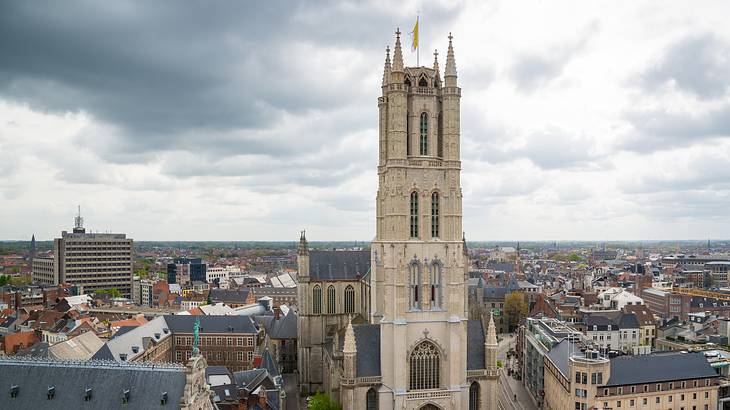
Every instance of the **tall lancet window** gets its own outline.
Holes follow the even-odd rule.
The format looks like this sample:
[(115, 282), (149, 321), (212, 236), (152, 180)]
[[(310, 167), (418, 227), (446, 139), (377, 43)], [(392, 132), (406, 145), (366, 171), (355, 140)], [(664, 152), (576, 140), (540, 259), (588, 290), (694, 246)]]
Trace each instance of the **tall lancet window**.
[(421, 272), (419, 263), (414, 259), (409, 265), (409, 293), (410, 309), (420, 309), (420, 298)]
[(443, 118), (442, 113), (439, 113), (438, 117), (437, 132), (437, 154), (439, 157), (443, 157)]
[(438, 261), (434, 261), (430, 266), (430, 271), (429, 296), (430, 304), (431, 308), (441, 308), (442, 290), (442, 264)]
[(313, 289), (312, 306), (312, 314), (321, 314), (322, 310), (322, 291), (320, 285), (315, 285)]
[(344, 291), (344, 305), (345, 313), (355, 313), (355, 293), (354, 289), (352, 285), (348, 285)]
[(480, 389), (479, 384), (475, 381), (470, 385), (469, 392), (469, 410), (479, 410), (481, 406), (480, 405)]
[(328, 314), (332, 314), (336, 313), (336, 306), (335, 289), (333, 285), (330, 285), (327, 290), (327, 312)]
[(432, 238), (437, 238), (440, 236), (439, 233), (440, 224), (439, 196), (438, 192), (432, 193), (431, 210), (431, 234)]
[(428, 155), (428, 117), (425, 112), (421, 114), (420, 121), (420, 155)]
[(406, 137), (405, 141), (406, 145), (406, 151), (407, 156), (411, 156), (411, 146), (410, 117), (409, 113), (406, 113)]
[(415, 347), (411, 353), (409, 358), (410, 374), (410, 381), (409, 386), (410, 390), (420, 390), (435, 389), (439, 388), (440, 382), (440, 354), (438, 349), (432, 342), (425, 340)]
[(418, 193), (414, 191), (411, 193), (410, 200), (410, 238), (417, 238), (418, 236)]

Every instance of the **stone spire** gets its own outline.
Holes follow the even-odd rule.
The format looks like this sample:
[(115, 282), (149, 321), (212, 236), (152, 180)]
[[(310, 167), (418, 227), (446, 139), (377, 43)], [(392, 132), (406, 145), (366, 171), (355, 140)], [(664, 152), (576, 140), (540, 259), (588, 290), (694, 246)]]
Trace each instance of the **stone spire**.
[(434, 61), (433, 68), (436, 72), (436, 75), (439, 76), (440, 74), (440, 70), (438, 62), (438, 52), (436, 49), (434, 52)]
[(298, 251), (298, 255), (303, 256), (308, 255), (308, 243), (305, 236), (305, 230), (301, 231), (299, 244)]
[(401, 47), (400, 36), (401, 32), (400, 32), (399, 27), (396, 32), (396, 41), (394, 49), (392, 71), (397, 72), (402, 72), (404, 69), (403, 59)]
[(383, 86), (387, 85), (390, 79), (391, 67), (390, 54), (390, 50), (389, 46), (387, 47), (386, 48), (386, 57), (384, 67), (384, 71), (383, 75), (382, 84)]
[(343, 353), (346, 354), (353, 354), (357, 353), (355, 337), (354, 330), (351, 321), (351, 315), (348, 319), (348, 324), (346, 328), (344, 340)]
[(462, 238), (463, 250), (463, 254), (468, 257), (468, 252), (467, 243), (465, 237), (465, 232), (462, 232)]
[(485, 345), (489, 347), (496, 346), (498, 345), (495, 326), (494, 321), (493, 314), (494, 313), (490, 312), (490, 320), (488, 324), (487, 334), (486, 339)]
[(447, 86), (456, 87), (456, 82), (457, 72), (453, 48), (452, 43), (453, 36), (449, 32), (449, 44), (448, 48), (446, 64), (445, 69), (445, 77), (447, 82)]

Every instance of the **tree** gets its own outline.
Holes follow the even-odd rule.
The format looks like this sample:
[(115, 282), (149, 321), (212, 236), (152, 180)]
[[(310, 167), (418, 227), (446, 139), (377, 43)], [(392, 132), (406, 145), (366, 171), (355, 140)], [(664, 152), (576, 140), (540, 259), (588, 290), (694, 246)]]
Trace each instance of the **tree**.
[(582, 259), (579, 255), (575, 253), (571, 253), (568, 258), (569, 261), (573, 262), (577, 262), (582, 261)]
[(504, 313), (507, 321), (509, 330), (516, 328), (522, 318), (526, 316), (528, 312), (528, 307), (523, 294), (520, 292), (513, 292), (505, 297)]
[(703, 280), (703, 288), (707, 289), (711, 288), (714, 284), (714, 279), (711, 273), (707, 272), (705, 272)]
[(0, 275), (0, 286), (3, 286), (9, 283), (10, 283), (11, 277), (10, 275)]
[(342, 408), (327, 395), (323, 393), (319, 392), (310, 398), (307, 408), (310, 410), (338, 410)]

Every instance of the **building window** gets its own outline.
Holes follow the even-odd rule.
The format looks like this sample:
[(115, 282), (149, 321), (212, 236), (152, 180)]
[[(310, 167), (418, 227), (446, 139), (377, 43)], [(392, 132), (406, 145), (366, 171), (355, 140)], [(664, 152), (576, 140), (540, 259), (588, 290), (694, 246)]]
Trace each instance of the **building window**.
[(327, 312), (328, 314), (332, 314), (336, 313), (335, 287), (332, 285), (330, 285), (327, 290)]
[(413, 350), (410, 355), (410, 390), (418, 390), (435, 389), (439, 387), (440, 383), (440, 355), (436, 346), (431, 341), (423, 341), (417, 346)]
[(410, 301), (411, 309), (420, 309), (420, 287), (421, 281), (420, 268), (420, 264), (414, 259), (409, 265), (409, 279), (410, 297)]
[(476, 382), (472, 382), (469, 389), (469, 410), (480, 410), (480, 385)]
[(354, 304), (355, 297), (355, 293), (354, 289), (352, 285), (348, 285), (345, 289), (344, 294), (344, 303), (345, 313), (354, 313), (355, 309)]
[(413, 191), (410, 196), (410, 238), (418, 238), (418, 193)]
[(437, 308), (441, 306), (441, 295), (442, 267), (439, 262), (435, 262), (430, 265), (430, 306)]
[(371, 388), (367, 391), (366, 396), (366, 410), (378, 410), (378, 403), (377, 394), (374, 388)]
[(238, 337), (237, 340), (237, 346), (243, 346), (243, 339), (242, 337)]
[(319, 285), (315, 285), (313, 289), (313, 297), (312, 302), (313, 310), (312, 308), (313, 314), (321, 314), (322, 304), (322, 295), (321, 288)]
[(248, 351), (247, 354), (247, 360), (248, 362), (252, 362), (253, 360), (254, 353), (252, 351)]
[(420, 151), (420, 155), (428, 155), (428, 117), (425, 112), (420, 115), (420, 145), (419, 143)]
[(240, 362), (242, 362), (244, 358), (244, 352), (242, 351), (238, 351), (237, 354), (237, 360)]
[(431, 223), (432, 233), (431, 231), (432, 238), (439, 238), (439, 194), (436, 192), (432, 193), (431, 210)]

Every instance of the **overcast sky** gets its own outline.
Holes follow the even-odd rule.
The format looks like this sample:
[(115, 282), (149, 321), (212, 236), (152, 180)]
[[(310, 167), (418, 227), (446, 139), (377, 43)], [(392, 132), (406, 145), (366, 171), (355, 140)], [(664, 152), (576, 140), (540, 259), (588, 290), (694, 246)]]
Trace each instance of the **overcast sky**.
[[(126, 233), (135, 240), (297, 240), (299, 229), (307, 229), (309, 240), (370, 240), (374, 234), (374, 202), (377, 185), (377, 104), (386, 45), (393, 45), (396, 26), (408, 33), (419, 9), (421, 13), (421, 62), (430, 66), (437, 47), (444, 68), (448, 32), (452, 31), (462, 97), (462, 156), (465, 228), (468, 240), (632, 239), (701, 239), (730, 237), (730, 2), (598, 1), (346, 2), (258, 2), (90, 1), (0, 1), (0, 239), (52, 238), (71, 226), (79, 203), (88, 229)], [(416, 65), (416, 54), (405, 50), (406, 65)]]

